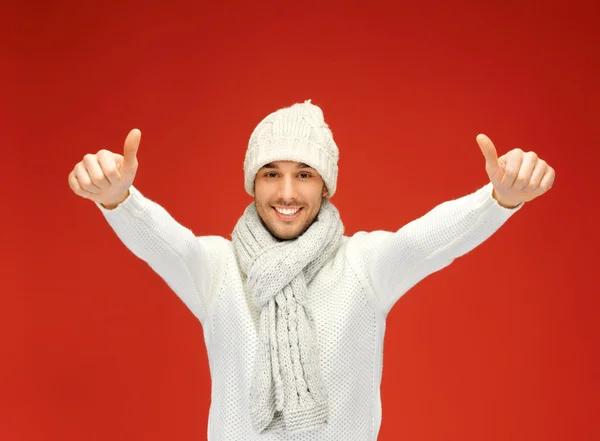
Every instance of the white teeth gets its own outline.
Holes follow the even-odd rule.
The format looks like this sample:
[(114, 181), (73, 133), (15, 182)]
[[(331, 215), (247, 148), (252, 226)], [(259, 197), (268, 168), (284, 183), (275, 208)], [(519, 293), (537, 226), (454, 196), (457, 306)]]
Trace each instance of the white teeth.
[(275, 207), (276, 210), (280, 213), (286, 215), (292, 215), (296, 213), (299, 209), (282, 209)]

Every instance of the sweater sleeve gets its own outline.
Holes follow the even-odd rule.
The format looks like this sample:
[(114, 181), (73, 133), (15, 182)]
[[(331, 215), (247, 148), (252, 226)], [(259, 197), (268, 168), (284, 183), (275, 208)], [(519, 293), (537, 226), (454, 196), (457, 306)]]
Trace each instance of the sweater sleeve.
[(429, 275), (451, 264), (453, 260), (469, 252), (486, 240), (495, 232), (515, 213), (522, 208), (523, 203), (511, 209), (503, 207), (492, 197), (493, 185), (489, 183), (474, 192), (460, 198), (443, 202), (421, 217), (405, 225), (396, 232), (374, 232), (366, 236), (364, 257), (368, 276), (374, 289), (377, 303), (386, 316), (398, 299), (417, 283)]
[(122, 242), (133, 254), (147, 263), (167, 284), (171, 288), (198, 319), (203, 323), (209, 306), (208, 301), (210, 282), (210, 263), (207, 251), (201, 242), (201, 238), (195, 236), (192, 231), (180, 224), (160, 205), (143, 196), (139, 190), (132, 186), (129, 197), (114, 209), (107, 209), (96, 203), (110, 226)]

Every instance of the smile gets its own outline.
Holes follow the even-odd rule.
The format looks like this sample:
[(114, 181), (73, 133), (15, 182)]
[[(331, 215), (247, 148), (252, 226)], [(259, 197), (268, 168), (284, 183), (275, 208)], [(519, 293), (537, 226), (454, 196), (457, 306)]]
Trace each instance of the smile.
[(273, 207), (275, 213), (278, 218), (285, 220), (290, 220), (294, 219), (298, 216), (302, 209), (303, 208), (281, 208)]

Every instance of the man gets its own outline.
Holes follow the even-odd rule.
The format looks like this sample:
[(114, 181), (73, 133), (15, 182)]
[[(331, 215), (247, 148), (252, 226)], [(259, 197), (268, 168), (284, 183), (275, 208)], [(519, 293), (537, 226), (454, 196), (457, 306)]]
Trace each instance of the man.
[(254, 197), (235, 226), (231, 240), (214, 236), (198, 237), (175, 221), (162, 207), (142, 195), (133, 185), (138, 164), (136, 156), (142, 133), (135, 129), (126, 137), (123, 156), (106, 150), (85, 156), (69, 175), (69, 185), (77, 195), (93, 200), (123, 243), (157, 272), (198, 318), (203, 327), (212, 377), (211, 405), (208, 426), (209, 441), (242, 440), (364, 441), (376, 440), (381, 422), (380, 384), (381, 380), (385, 318), (396, 301), (416, 283), (482, 243), (527, 202), (547, 191), (553, 184), (555, 171), (533, 153), (516, 149), (499, 158), (491, 141), (484, 135), (477, 136), (490, 182), (472, 194), (444, 203), (395, 232), (362, 232), (346, 237), (340, 215), (330, 199), (336, 192), (338, 149), (320, 108), (307, 101), (274, 111), (258, 124), (250, 137), (244, 164), (245, 190)]

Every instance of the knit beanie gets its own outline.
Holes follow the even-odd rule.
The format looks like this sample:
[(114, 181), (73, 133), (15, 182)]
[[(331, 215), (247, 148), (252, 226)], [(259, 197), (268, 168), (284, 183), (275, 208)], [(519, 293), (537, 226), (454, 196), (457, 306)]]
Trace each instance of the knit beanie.
[(256, 127), (250, 137), (244, 163), (245, 190), (249, 195), (254, 196), (254, 182), (256, 174), (260, 168), (271, 162), (278, 161), (294, 161), (304, 163), (315, 169), (321, 176), (328, 190), (327, 198), (331, 198), (335, 192), (338, 173), (338, 166), (339, 152), (331, 131), (325, 122), (322, 110), (308, 99), (303, 103), (296, 103), (290, 106), (278, 110), (265, 117)]

